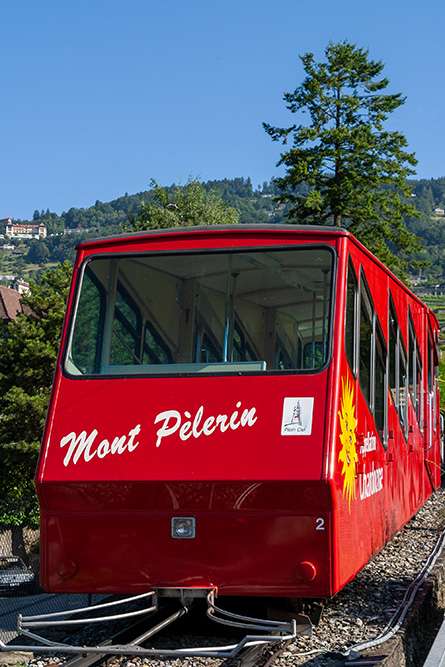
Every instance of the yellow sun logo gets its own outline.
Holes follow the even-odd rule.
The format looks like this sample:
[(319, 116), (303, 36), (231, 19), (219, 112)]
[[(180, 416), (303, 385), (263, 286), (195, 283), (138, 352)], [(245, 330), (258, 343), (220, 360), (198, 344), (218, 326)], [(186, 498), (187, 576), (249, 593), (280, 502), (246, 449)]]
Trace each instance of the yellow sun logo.
[(357, 420), (355, 416), (354, 393), (353, 385), (349, 382), (349, 378), (346, 378), (346, 382), (342, 377), (342, 386), (341, 409), (338, 413), (341, 427), (340, 439), (342, 444), (342, 448), (339, 454), (339, 459), (343, 464), (341, 474), (344, 475), (343, 496), (347, 495), (349, 503), (349, 511), (351, 511), (351, 499), (356, 497), (355, 490), (356, 465), (358, 458), (356, 447), (356, 434)]

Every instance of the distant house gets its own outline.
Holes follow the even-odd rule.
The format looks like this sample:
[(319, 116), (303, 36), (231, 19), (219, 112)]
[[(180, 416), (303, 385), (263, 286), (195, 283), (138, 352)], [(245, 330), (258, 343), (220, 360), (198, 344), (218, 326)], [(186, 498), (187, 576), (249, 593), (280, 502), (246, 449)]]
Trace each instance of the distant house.
[(437, 215), (441, 215), (441, 216), (445, 215), (445, 209), (440, 207), (436, 207), (434, 210), (434, 214)]
[(69, 235), (75, 233), (81, 233), (88, 232), (91, 230), (87, 228), (83, 228), (80, 224), (75, 228), (65, 228), (63, 231), (63, 235)]
[(21, 295), (17, 290), (6, 287), (0, 285), (0, 318), (7, 322), (15, 321), (18, 315), (22, 313), (28, 314), (32, 312), (30, 308), (22, 304), (21, 299)]
[(16, 290), (21, 295), (29, 293), (29, 283), (25, 281), (22, 279), (16, 279), (14, 283), (14, 290)]
[(6, 222), (6, 238), (17, 238), (28, 239), (33, 238), (38, 239), (47, 237), (47, 230), (46, 226), (43, 222), (39, 224), (23, 223), (15, 223), (9, 218), (0, 219), (0, 222)]

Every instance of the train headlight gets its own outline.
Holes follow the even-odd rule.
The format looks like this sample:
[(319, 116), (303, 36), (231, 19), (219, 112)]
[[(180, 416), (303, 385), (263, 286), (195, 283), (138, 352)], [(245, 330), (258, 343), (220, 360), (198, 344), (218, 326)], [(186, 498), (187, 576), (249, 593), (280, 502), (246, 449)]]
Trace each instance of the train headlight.
[(195, 537), (195, 518), (191, 517), (172, 517), (172, 528), (171, 533), (173, 538), (184, 539), (191, 539)]

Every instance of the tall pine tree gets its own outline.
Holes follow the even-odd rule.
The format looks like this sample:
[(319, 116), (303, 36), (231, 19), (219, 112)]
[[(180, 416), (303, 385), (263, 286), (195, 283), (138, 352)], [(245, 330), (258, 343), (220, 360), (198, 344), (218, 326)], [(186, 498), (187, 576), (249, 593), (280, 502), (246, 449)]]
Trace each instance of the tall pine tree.
[(381, 61), (369, 60), (368, 51), (346, 41), (335, 44), (330, 42), (325, 51), (326, 62), (316, 62), (312, 52), (301, 56), (306, 77), (293, 93), (284, 94), (287, 107), (292, 113), (306, 112), (310, 118), (309, 125), (295, 124), (288, 128), (278, 128), (264, 123), (264, 128), (273, 140), (286, 144), (292, 137), (292, 146), (282, 154), (278, 164), (287, 167), (285, 176), (277, 179), (281, 192), (278, 201), (290, 203), (288, 218), (300, 223), (329, 224), (346, 227), (383, 261), (395, 271), (401, 273), (406, 267), (407, 254), (421, 247), (419, 239), (405, 228), (405, 217), (416, 217), (416, 210), (410, 201), (406, 178), (413, 173), (417, 161), (412, 153), (407, 152), (407, 139), (399, 132), (384, 130), (384, 124), (390, 114), (406, 101), (401, 95), (384, 93), (390, 81), (381, 75), (384, 66)]

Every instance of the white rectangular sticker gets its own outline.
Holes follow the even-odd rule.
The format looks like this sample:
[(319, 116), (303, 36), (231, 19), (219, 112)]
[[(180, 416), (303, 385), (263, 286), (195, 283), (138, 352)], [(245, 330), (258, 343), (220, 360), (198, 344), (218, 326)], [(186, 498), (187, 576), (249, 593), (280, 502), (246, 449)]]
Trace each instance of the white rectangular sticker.
[(281, 435), (311, 435), (312, 425), (314, 397), (287, 397), (284, 399), (281, 432)]

